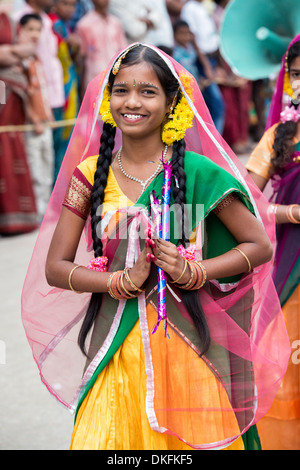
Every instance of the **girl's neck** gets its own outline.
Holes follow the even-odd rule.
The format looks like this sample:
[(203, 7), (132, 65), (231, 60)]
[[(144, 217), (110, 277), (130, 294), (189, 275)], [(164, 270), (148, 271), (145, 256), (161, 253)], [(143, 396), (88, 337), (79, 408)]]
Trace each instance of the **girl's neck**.
[(154, 141), (152, 138), (150, 142), (145, 141), (147, 140), (136, 141), (125, 139), (124, 138), (122, 146), (122, 155), (126, 160), (130, 160), (133, 164), (138, 165), (147, 162), (151, 161), (158, 162), (162, 156), (162, 152), (163, 152), (165, 148), (165, 144), (162, 143), (161, 139)]

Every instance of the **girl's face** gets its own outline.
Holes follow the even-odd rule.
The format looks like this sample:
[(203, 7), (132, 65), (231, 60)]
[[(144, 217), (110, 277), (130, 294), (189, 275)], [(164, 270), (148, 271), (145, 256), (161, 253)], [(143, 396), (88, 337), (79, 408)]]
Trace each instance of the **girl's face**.
[(169, 102), (157, 76), (151, 65), (146, 62), (142, 62), (135, 65), (121, 67), (115, 78), (111, 93), (111, 113), (119, 129), (126, 135), (137, 138), (143, 138), (156, 133), (161, 135), (161, 126), (170, 108)]
[(298, 99), (300, 99), (300, 58), (298, 55), (291, 63), (289, 73), (291, 86), (294, 91), (294, 92)]

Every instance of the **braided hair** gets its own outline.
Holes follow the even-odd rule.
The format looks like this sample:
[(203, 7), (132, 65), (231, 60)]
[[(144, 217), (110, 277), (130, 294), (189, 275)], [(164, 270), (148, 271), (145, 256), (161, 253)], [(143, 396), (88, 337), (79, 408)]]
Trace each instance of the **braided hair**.
[[(93, 248), (95, 253), (95, 257), (102, 256), (102, 243), (97, 234), (97, 227), (101, 218), (101, 214), (98, 214), (98, 209), (103, 203), (109, 168), (111, 164), (116, 130), (109, 124), (105, 123), (101, 137), (99, 154), (92, 193), (91, 216), (91, 221), (93, 244)], [(141, 45), (129, 51), (122, 61), (122, 66), (129, 66), (137, 64), (143, 61), (150, 63), (157, 75), (167, 97), (173, 99), (177, 96), (177, 103), (181, 97), (181, 93), (178, 89), (178, 82), (175, 77), (171, 76), (169, 69), (165, 63), (155, 51), (150, 48)], [(186, 246), (188, 239), (185, 234), (184, 207), (186, 203), (186, 174), (184, 170), (185, 140), (183, 139), (177, 142), (174, 142), (172, 159), (173, 165), (173, 173), (178, 182), (173, 188), (174, 204), (181, 208), (177, 215), (182, 219), (177, 221), (182, 227), (182, 232), (181, 243)], [(201, 348), (200, 355), (204, 354), (210, 346), (210, 336), (208, 326), (196, 291), (186, 291), (182, 290), (182, 299), (187, 309), (193, 320), (199, 335), (202, 347)], [(86, 356), (85, 344), (86, 338), (93, 325), (101, 305), (102, 297), (102, 293), (93, 293), (91, 297), (90, 303), (79, 334), (78, 343), (82, 351)], [(111, 91), (115, 76), (111, 72), (108, 82)]]
[[(288, 164), (290, 161), (294, 146), (294, 138), (297, 133), (297, 123), (293, 121), (288, 121), (278, 125), (275, 132), (275, 137), (273, 147), (275, 154), (272, 159), (272, 163), (276, 172)], [(300, 41), (292, 45), (288, 52), (286, 64), (287, 64), (288, 70), (290, 70), (292, 62), (298, 57), (300, 57)], [(299, 105), (298, 101), (292, 101), (291, 106), (297, 109)]]

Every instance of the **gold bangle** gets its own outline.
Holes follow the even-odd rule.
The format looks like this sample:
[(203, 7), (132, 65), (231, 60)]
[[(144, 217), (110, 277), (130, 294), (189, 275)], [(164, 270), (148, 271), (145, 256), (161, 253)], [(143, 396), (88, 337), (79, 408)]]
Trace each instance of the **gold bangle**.
[(193, 280), (194, 280), (194, 276), (195, 272), (193, 267), (189, 261), (187, 261), (187, 263), (190, 269), (190, 274), (191, 272), (190, 278), (187, 283), (182, 285), (180, 284), (177, 286), (180, 287), (182, 289), (189, 289), (192, 284)]
[(69, 274), (68, 281), (69, 286), (72, 291), (78, 294), (82, 294), (82, 292), (75, 290), (72, 285), (72, 277), (74, 272), (77, 268), (82, 267), (81, 265), (77, 265), (73, 267)]
[(194, 261), (200, 268), (202, 272), (202, 280), (201, 284), (196, 288), (199, 289), (203, 287), (203, 286), (206, 282), (207, 278), (207, 274), (206, 269), (202, 263), (200, 261), (194, 260)]
[(188, 265), (187, 260), (188, 259), (184, 258), (184, 262), (185, 262), (183, 270), (180, 275), (176, 280), (170, 281), (170, 283), (178, 283), (181, 278), (182, 278), (186, 271), (187, 265)]
[(118, 272), (119, 271), (114, 271), (109, 277), (107, 283), (108, 292), (111, 297), (116, 300), (120, 300), (119, 299), (114, 293), (112, 289), (112, 281), (114, 277)]
[(233, 247), (235, 248), (232, 248), (232, 250), (235, 250), (239, 252), (245, 259), (248, 265), (248, 272), (249, 274), (252, 269), (251, 264), (248, 258), (244, 252), (238, 248), (237, 247)]
[[(289, 221), (294, 224), (299, 224), (300, 222), (300, 221), (296, 221), (298, 220), (293, 216), (292, 211), (294, 207), (298, 207), (298, 205), (296, 204), (292, 204), (288, 206), (287, 206), (286, 210), (286, 214)], [(300, 209), (299, 210), (300, 212)]]
[(136, 297), (136, 293), (129, 292), (125, 287), (124, 284), (123, 277), (125, 273), (123, 272), (125, 271), (123, 271), (120, 277), (120, 281), (121, 287), (125, 293), (128, 298), (132, 298)]
[(139, 292), (140, 293), (144, 292), (144, 289), (142, 289), (135, 285), (131, 279), (129, 275), (129, 268), (125, 268), (124, 272), (125, 276), (126, 279), (131, 286), (134, 290)]

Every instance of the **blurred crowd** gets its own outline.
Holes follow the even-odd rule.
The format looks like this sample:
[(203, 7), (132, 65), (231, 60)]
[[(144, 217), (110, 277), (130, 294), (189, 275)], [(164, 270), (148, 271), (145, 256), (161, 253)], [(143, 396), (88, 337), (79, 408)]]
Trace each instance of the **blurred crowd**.
[(265, 80), (250, 82), (235, 75), (220, 54), (219, 29), (228, 0), (8, 0), (1, 1), (0, 7), (0, 85), (0, 111), (0, 234), (5, 235), (28, 232), (38, 227), (43, 217), (68, 144), (73, 125), (88, 82), (104, 70), (113, 56), (128, 44), (137, 41), (155, 45), (171, 55), (197, 78), (205, 100), (217, 129), (237, 154), (250, 152), (249, 141), (258, 141), (264, 131), (268, 84)]

